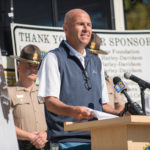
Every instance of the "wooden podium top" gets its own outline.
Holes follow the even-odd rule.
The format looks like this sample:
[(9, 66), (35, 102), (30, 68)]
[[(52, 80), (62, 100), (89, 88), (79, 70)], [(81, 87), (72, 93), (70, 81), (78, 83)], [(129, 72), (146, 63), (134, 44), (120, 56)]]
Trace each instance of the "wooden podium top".
[(112, 126), (129, 125), (133, 124), (134, 125), (150, 125), (150, 116), (144, 116), (133, 115), (129, 116), (115, 118), (102, 120), (100, 120), (93, 121), (74, 123), (76, 122), (65, 122), (64, 125), (64, 131), (89, 131), (94, 128), (101, 128), (111, 126), (112, 128)]

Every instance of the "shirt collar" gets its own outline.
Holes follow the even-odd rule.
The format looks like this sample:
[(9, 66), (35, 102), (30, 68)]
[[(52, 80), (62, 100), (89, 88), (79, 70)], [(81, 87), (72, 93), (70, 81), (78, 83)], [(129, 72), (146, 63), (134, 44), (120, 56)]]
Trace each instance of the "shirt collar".
[[(18, 82), (14, 85), (17, 86), (17, 91), (29, 91), (20, 83)], [(38, 90), (38, 88), (35, 83), (31, 91), (33, 92)]]
[(64, 42), (66, 45), (70, 50), (70, 52), (71, 50), (74, 55), (75, 56), (81, 59), (84, 59), (85, 55), (86, 57), (86, 52), (84, 48), (84, 52), (83, 55), (78, 52), (78, 51), (73, 48), (65, 41)]

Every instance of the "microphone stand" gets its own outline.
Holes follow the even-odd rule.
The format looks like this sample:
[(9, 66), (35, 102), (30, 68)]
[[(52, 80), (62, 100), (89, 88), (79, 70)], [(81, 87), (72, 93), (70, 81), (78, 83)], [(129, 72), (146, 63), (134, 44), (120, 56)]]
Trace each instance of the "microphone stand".
[(144, 90), (147, 89), (141, 86), (140, 87), (141, 99), (142, 109), (144, 113), (144, 115), (146, 115), (145, 110), (145, 95)]

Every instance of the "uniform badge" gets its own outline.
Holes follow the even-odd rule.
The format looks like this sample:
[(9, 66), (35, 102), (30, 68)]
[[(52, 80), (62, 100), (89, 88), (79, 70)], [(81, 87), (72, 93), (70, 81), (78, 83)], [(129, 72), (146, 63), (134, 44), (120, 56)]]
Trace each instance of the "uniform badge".
[(33, 59), (34, 61), (38, 60), (38, 54), (36, 53), (33, 54)]
[(94, 49), (96, 44), (95, 42), (91, 42), (90, 49)]

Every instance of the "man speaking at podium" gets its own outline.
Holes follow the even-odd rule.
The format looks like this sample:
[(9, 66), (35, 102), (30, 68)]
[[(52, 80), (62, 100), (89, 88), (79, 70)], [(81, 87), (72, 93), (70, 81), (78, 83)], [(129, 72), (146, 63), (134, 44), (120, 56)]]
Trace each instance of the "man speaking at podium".
[(108, 97), (103, 68), (100, 59), (96, 56), (90, 53), (85, 47), (89, 42), (91, 37), (92, 29), (92, 25), (90, 17), (87, 12), (81, 9), (73, 9), (66, 13), (63, 27), (66, 37), (66, 41), (62, 41), (59, 47), (54, 50), (50, 51), (43, 60), (39, 72), (39, 80), (40, 78), (38, 96), (43, 98), (45, 102), (46, 106), (46, 116), (48, 128), (48, 132), (49, 138), (51, 142), (51, 147), (59, 147), (59, 150), (90, 150), (90, 136), (89, 132), (64, 132), (64, 128), (63, 126), (64, 122), (71, 121), (91, 120), (94, 116), (92, 112), (86, 107), (92, 108), (96, 110), (108, 112), (114, 114), (118, 114), (119, 112), (115, 110), (108, 105)]

